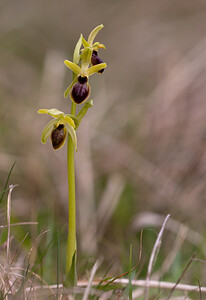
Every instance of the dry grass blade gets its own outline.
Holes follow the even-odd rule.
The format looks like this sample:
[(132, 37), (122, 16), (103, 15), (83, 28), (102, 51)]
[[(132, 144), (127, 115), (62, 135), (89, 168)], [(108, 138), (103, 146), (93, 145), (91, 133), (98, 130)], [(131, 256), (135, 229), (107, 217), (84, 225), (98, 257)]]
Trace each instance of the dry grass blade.
[[(170, 299), (172, 300), (192, 300), (190, 297), (186, 296), (178, 296), (180, 297), (174, 297)], [(166, 298), (160, 298), (162, 299), (158, 299), (161, 300), (166, 300)]]
[[(172, 282), (150, 280), (149, 283), (149, 287), (154, 288), (161, 289), (170, 290), (174, 287), (174, 283)], [(200, 287), (198, 286), (186, 284), (179, 284), (178, 282), (175, 289), (179, 291), (192, 292), (200, 293)], [(136, 287), (140, 287), (145, 288), (148, 284), (146, 280), (132, 280), (132, 285)], [(34, 290), (46, 289), (55, 290), (57, 289), (57, 285), (53, 285), (47, 286), (49, 285), (44, 285), (39, 286), (35, 285)], [(122, 284), (123, 286), (127, 286), (129, 283), (129, 279), (122, 278), (120, 279), (115, 279), (114, 283)], [(82, 281), (78, 281), (78, 288), (83, 287), (88, 287), (89, 284), (88, 281), (84, 281), (80, 280)], [(90, 287), (91, 289), (91, 285), (93, 287), (98, 286), (101, 281), (97, 280), (92, 280)], [(206, 287), (201, 287), (201, 292), (202, 294), (206, 294)], [(63, 286), (61, 283), (59, 286), (59, 290), (63, 290)], [(29, 288), (26, 288), (25, 291), (29, 292)], [(41, 278), (39, 278), (44, 284), (45, 284)], [(18, 268), (12, 268), (15, 269), (20, 269)]]
[[(38, 222), (17, 222), (19, 223), (14, 223), (10, 224), (10, 227), (16, 226), (29, 225), (38, 225)], [(8, 228), (8, 225), (2, 225), (1, 224), (0, 229)]]
[(170, 299), (174, 291), (181, 280), (189, 267), (191, 264), (193, 260), (196, 255), (196, 253), (194, 253), (186, 266), (183, 271), (176, 283), (173, 287), (167, 299), (168, 300)]
[(206, 264), (206, 260), (200, 259), (198, 259), (194, 258), (193, 261), (195, 261)]
[(145, 300), (149, 299), (148, 298), (149, 287), (149, 283), (152, 271), (153, 266), (155, 262), (156, 257), (159, 251), (161, 245), (162, 237), (166, 224), (170, 216), (169, 214), (168, 214), (165, 219), (161, 229), (159, 233), (152, 251), (148, 267), (147, 275), (146, 280), (147, 284), (145, 288)]
[[(150, 280), (149, 283), (149, 287), (153, 288), (162, 289), (167, 289), (172, 290), (170, 289), (174, 288), (174, 284), (175, 283), (162, 281)], [(175, 289), (180, 291), (195, 292), (199, 293), (199, 286), (192, 285), (186, 284), (180, 284), (178, 283), (175, 287)], [(132, 280), (132, 285), (135, 286), (142, 287), (146, 287), (148, 286), (148, 282), (145, 280)], [(128, 285), (129, 284), (129, 280), (127, 279), (118, 279), (114, 281), (116, 282), (114, 283), (119, 283), (124, 285)], [(201, 292), (206, 294), (206, 287), (201, 287)]]
[(8, 227), (7, 244), (7, 251), (6, 260), (6, 264), (5, 268), (8, 269), (9, 269), (9, 262), (10, 246), (10, 226), (11, 210), (11, 196), (12, 190), (18, 185), (10, 185), (9, 188), (9, 192), (7, 202), (7, 219)]
[(158, 271), (154, 274), (153, 274), (152, 278), (158, 280), (166, 273), (168, 272), (181, 248), (182, 245), (185, 240), (186, 237), (188, 232), (188, 227), (183, 225), (181, 227), (180, 225), (179, 231), (171, 249), (168, 253), (164, 260), (162, 265)]
[(104, 292), (102, 296), (99, 297), (99, 300), (104, 300), (113, 299), (111, 298), (113, 291), (107, 291), (109, 292)]
[[(135, 230), (149, 226), (161, 226), (164, 220), (164, 216), (163, 216), (159, 214), (148, 211), (139, 214), (135, 217), (132, 223), (132, 229)], [(202, 235), (198, 232), (193, 230), (189, 228), (185, 225), (174, 219), (170, 218), (166, 226), (167, 230), (168, 230), (176, 234), (179, 232), (180, 228), (185, 226), (188, 230), (186, 238), (190, 243), (196, 246), (197, 246), (205, 241)]]
[(15, 253), (12, 258), (10, 263), (10, 267), (11, 267), (18, 252), (18, 251), (23, 243), (27, 237), (28, 235), (28, 231), (18, 246), (15, 252)]
[(200, 300), (202, 300), (202, 294), (201, 290), (201, 286), (198, 276), (197, 278), (199, 289)]
[(50, 231), (48, 230), (46, 230), (44, 231), (38, 235), (39, 236), (35, 239), (34, 244), (31, 248), (28, 254), (28, 262), (29, 262), (31, 258), (32, 252), (35, 248), (38, 241), (42, 236), (48, 232)]
[[(0, 271), (0, 279), (2, 283), (1, 288), (4, 292), (6, 295), (7, 290), (6, 292), (6, 283), (8, 279), (9, 278), (4, 277), (7, 275), (5, 274), (4, 273), (3, 277)], [(5, 273), (5, 271), (1, 264), (0, 263), (0, 267), (3, 271)]]
[(105, 230), (105, 229), (109, 222), (119, 202), (120, 198), (125, 186), (125, 183), (123, 178), (120, 174), (116, 173), (115, 174), (110, 176), (107, 186), (100, 200), (98, 209), (97, 213), (98, 229), (98, 235), (102, 236)]
[[(48, 285), (47, 282), (36, 273), (29, 270), (24, 269), (26, 268), (15, 267), (11, 267), (11, 270), (17, 271), (21, 271), (25, 272), (26, 271), (31, 275), (38, 279), (43, 285), (39, 286), (36, 286), (32, 285), (31, 287), (25, 288), (24, 292), (27, 293), (41, 289), (48, 289), (51, 293), (51, 295), (54, 295), (53, 288), (57, 289), (57, 285), (53, 286)], [(59, 289), (61, 287), (63, 287), (63, 285), (59, 285)]]
[(101, 260), (98, 260), (94, 265), (92, 269), (90, 278), (84, 294), (82, 300), (87, 300), (89, 295), (90, 289), (92, 285), (92, 282), (94, 278), (96, 272), (98, 268), (101, 263)]

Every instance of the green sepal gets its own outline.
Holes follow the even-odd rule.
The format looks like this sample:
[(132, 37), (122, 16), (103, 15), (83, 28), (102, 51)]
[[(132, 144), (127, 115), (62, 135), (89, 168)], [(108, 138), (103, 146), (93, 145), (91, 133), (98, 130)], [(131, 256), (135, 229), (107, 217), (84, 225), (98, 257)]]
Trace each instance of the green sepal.
[(68, 60), (66, 60), (65, 59), (64, 64), (76, 74), (79, 75), (81, 73), (81, 69), (77, 64), (72, 62)]
[(82, 36), (82, 43), (84, 47), (90, 47), (90, 45)]
[(77, 284), (77, 280), (76, 263), (76, 251), (75, 251), (72, 258), (72, 262), (71, 267), (69, 271), (66, 276), (66, 279), (63, 284), (65, 288), (71, 287), (75, 287)]
[(71, 90), (73, 86), (77, 81), (77, 79), (76, 77), (65, 91), (64, 94), (64, 98), (67, 98), (70, 93)]
[(72, 139), (76, 152), (77, 150), (77, 141), (76, 132), (73, 127), (73, 125), (72, 127), (68, 121), (68, 117), (70, 120), (71, 118), (67, 116), (65, 116), (64, 121), (65, 119), (65, 124), (64, 124), (66, 128), (66, 129), (70, 135)]
[(56, 119), (52, 119), (51, 121), (47, 123), (42, 132), (41, 139), (42, 143), (45, 144), (46, 142), (46, 141), (51, 134), (51, 133), (54, 128), (55, 123), (56, 125)]
[(107, 67), (106, 63), (101, 63), (99, 64), (98, 64), (89, 68), (87, 71), (87, 75), (90, 76), (94, 74), (95, 73), (96, 73), (102, 69), (105, 69)]
[(82, 45), (82, 42), (83, 38), (82, 34), (81, 34), (79, 39), (76, 45), (73, 56), (73, 62), (78, 65), (80, 60), (80, 49)]
[(102, 23), (101, 25), (99, 25), (93, 29), (91, 33), (89, 34), (88, 41), (89, 44), (92, 45), (95, 38), (99, 31), (104, 27)]

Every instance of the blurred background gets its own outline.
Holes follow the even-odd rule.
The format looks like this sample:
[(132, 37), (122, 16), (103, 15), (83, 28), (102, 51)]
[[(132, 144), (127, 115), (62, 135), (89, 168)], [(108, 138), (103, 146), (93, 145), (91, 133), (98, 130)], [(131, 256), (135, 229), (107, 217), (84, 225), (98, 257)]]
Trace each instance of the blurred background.
[[(114, 269), (129, 262), (128, 256), (130, 243), (134, 243), (136, 254), (138, 252), (139, 230), (153, 222), (153, 216), (163, 217), (170, 212), (173, 219), (184, 223), (204, 236), (206, 221), (205, 194), (206, 154), (205, 150), (206, 138), (205, 122), (206, 118), (206, 2), (198, 0), (194, 1), (136, 0), (125, 1), (63, 0), (8, 1), (0, 0), (0, 186), (3, 191), (12, 164), (16, 162), (9, 182), (19, 186), (13, 191), (12, 208), (13, 221), (39, 221), (38, 227), (15, 229), (15, 237), (20, 240), (29, 229), (32, 241), (38, 233), (49, 228), (51, 237), (56, 228), (60, 228), (61, 234), (66, 236), (67, 222), (67, 190), (66, 147), (54, 152), (48, 139), (46, 145), (41, 144), (41, 132), (50, 117), (36, 114), (39, 108), (57, 108), (69, 114), (71, 102), (63, 97), (64, 91), (72, 80), (72, 74), (64, 65), (63, 60), (72, 58), (74, 48), (81, 32), (86, 39), (92, 29), (101, 23), (105, 26), (96, 39), (106, 46), (106, 50), (100, 50), (99, 56), (109, 66), (102, 75), (94, 75), (90, 80), (94, 105), (88, 112), (77, 132), (78, 140), (78, 152), (75, 156), (76, 161), (77, 189), (77, 212), (79, 257), (97, 257), (103, 254), (113, 265)], [(6, 223), (6, 196), (1, 205), (1, 225)], [(145, 251), (148, 255), (157, 235), (151, 233)], [(65, 244), (63, 238), (62, 250)]]

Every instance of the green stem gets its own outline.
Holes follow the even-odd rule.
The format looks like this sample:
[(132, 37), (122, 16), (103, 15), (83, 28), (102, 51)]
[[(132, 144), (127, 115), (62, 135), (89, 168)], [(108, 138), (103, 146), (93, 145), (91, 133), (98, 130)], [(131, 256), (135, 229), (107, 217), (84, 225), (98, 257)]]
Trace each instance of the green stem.
[[(66, 270), (67, 274), (68, 274), (71, 268), (73, 258), (76, 253), (76, 211), (75, 190), (75, 175), (74, 154), (74, 147), (72, 139), (70, 135), (68, 135), (67, 156), (68, 181), (68, 193), (69, 197), (68, 208), (68, 235), (67, 244), (66, 265)], [(75, 115), (76, 105), (72, 102), (71, 113), (73, 115)]]

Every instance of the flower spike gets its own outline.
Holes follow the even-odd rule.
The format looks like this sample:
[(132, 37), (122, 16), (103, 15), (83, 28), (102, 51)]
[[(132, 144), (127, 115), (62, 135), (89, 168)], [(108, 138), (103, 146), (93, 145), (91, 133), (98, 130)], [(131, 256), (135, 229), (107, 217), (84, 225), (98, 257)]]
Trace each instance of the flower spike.
[[(93, 43), (95, 38), (98, 33), (104, 26), (101, 24), (92, 30), (89, 36), (87, 42), (81, 34), (76, 46), (73, 57), (73, 62), (65, 59), (64, 63), (73, 73), (73, 82), (69, 86), (64, 93), (64, 97), (67, 98), (69, 94), (71, 99), (75, 104), (81, 104), (88, 100), (90, 93), (91, 89), (89, 85), (89, 77), (95, 73), (102, 73), (107, 66), (103, 61), (99, 58), (98, 53), (99, 48), (103, 48), (106, 49), (104, 45), (97, 42)], [(81, 51), (79, 50), (83, 44), (83, 48)]]
[[(80, 36), (75, 47), (73, 55), (73, 61), (65, 59), (64, 63), (72, 72), (73, 77), (64, 94), (65, 99), (69, 96), (72, 101), (71, 110), (71, 114), (67, 114), (55, 108), (49, 109), (39, 109), (38, 114), (47, 114), (52, 118), (45, 126), (42, 132), (41, 140), (44, 145), (50, 136), (51, 143), (54, 150), (60, 149), (65, 143), (67, 135), (67, 159), (68, 181), (68, 192), (69, 196), (68, 209), (68, 235), (66, 255), (66, 276), (65, 287), (74, 287), (76, 284), (76, 256), (77, 252), (76, 239), (76, 211), (75, 188), (75, 170), (74, 147), (77, 152), (77, 141), (76, 132), (89, 108), (93, 106), (93, 100), (88, 100), (91, 92), (91, 88), (89, 84), (89, 77), (95, 73), (102, 73), (107, 66), (101, 59), (98, 54), (99, 49), (106, 49), (104, 45), (94, 41), (98, 33), (104, 26), (101, 24), (94, 28), (89, 35), (87, 41), (81, 33)], [(78, 113), (76, 115), (76, 104), (81, 104), (84, 103)]]

